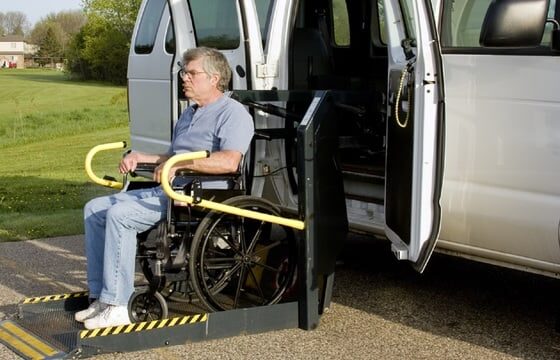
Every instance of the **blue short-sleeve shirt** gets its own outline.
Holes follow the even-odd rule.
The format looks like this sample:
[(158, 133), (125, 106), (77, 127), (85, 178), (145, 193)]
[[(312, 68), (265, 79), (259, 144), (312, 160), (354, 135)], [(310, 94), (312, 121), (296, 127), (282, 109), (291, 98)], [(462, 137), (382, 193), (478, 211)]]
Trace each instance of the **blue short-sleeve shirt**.
[(248, 149), (254, 132), (253, 120), (242, 104), (226, 96), (221, 96), (218, 100), (203, 107), (189, 106), (181, 115), (175, 126), (171, 145), (168, 151), (169, 156), (180, 153), (206, 150), (212, 152), (231, 150), (237, 151), (244, 155)]
[[(237, 151), (244, 155), (248, 150), (254, 131), (254, 126), (252, 118), (242, 104), (226, 96), (221, 96), (218, 100), (203, 107), (195, 105), (189, 107), (182, 113), (175, 126), (170, 147), (166, 153), (171, 156), (180, 153), (206, 150), (212, 152), (228, 150)], [(230, 185), (225, 181), (205, 181), (202, 185), (206, 188), (226, 188)], [(174, 183), (179, 186), (182, 184)]]

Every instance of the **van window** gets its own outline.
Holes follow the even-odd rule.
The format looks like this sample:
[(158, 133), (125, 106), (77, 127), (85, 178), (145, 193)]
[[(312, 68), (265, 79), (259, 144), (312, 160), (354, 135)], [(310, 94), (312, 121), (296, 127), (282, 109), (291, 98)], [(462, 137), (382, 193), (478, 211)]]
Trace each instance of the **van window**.
[(415, 27), (414, 8), (414, 0), (401, 0), (400, 3), (401, 10), (404, 18), (404, 22), (406, 30), (406, 34), (407, 38), (412, 39), (416, 39)]
[(260, 0), (255, 3), (257, 9), (257, 13), (259, 21), (261, 34), (262, 44), (263, 42), (263, 48), (265, 48), (268, 31), (270, 24), (271, 17), (275, 1), (271, 0)]
[[(541, 45), (550, 46), (551, 44), (551, 40), (552, 32), (554, 25), (551, 23), (547, 23), (545, 27), (545, 29), (541, 43)], [(556, 0), (550, 0), (548, 12), (547, 17), (548, 19), (555, 18), (555, 12)], [(560, 6), (559, 9), (560, 11)]]
[[(443, 17), (442, 22), (442, 47), (448, 47), (480, 48), (479, 39), (482, 26), (487, 10), (492, 0), (452, 0), (444, 3)], [(550, 41), (552, 26), (551, 24), (547, 24), (541, 45), (550, 45)], [(555, 0), (549, 1), (549, 7), (548, 18), (554, 17)]]
[(190, 7), (198, 46), (204, 46), (216, 48), (221, 50), (238, 48), (240, 44), (240, 34), (238, 14), (236, 1), (226, 0), (189, 0)]
[(170, 21), (167, 29), (165, 43), (165, 49), (168, 54), (175, 54), (176, 50), (175, 37), (173, 23), (174, 22)]
[(334, 39), (335, 45), (340, 46), (350, 46), (350, 32), (349, 19), (347, 7), (345, 0), (332, 0), (333, 27), (334, 31)]
[[(372, 30), (372, 39), (373, 37), (373, 30), (375, 26), (378, 27), (379, 41), (380, 39), (381, 44), (387, 44), (387, 33), (385, 21), (385, 16), (384, 5), (383, 0), (378, 0), (377, 3), (377, 24), (372, 24), (371, 28)], [(373, 16), (372, 19), (373, 21)]]
[(166, 4), (166, 0), (150, 0), (146, 5), (139, 27), (134, 47), (136, 54), (148, 54), (152, 52), (157, 34), (158, 29), (164, 8)]

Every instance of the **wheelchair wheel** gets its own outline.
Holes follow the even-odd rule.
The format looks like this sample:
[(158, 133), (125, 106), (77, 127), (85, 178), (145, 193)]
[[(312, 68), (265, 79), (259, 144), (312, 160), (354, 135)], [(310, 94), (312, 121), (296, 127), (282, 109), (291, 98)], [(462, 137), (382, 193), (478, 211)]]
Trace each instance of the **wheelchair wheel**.
[[(293, 229), (279, 225), (214, 211), (211, 211), (200, 223), (194, 236), (191, 248), (189, 266), (192, 285), (201, 302), (211, 310), (216, 311), (274, 304), (280, 301), (285, 291), (293, 285), (297, 260), (297, 251)], [(240, 196), (225, 200), (225, 204), (268, 214), (279, 215), (280, 211), (272, 204), (264, 199), (247, 196)]]
[(167, 299), (172, 302), (185, 303), (192, 303), (197, 300), (196, 294), (192, 288), (191, 282), (188, 280), (176, 280), (168, 283), (161, 291), (162, 295)]
[(133, 323), (147, 321), (160, 320), (166, 318), (168, 315), (168, 308), (165, 298), (158, 292), (151, 292), (146, 289), (144, 290), (139, 290), (134, 293), (129, 301), (129, 317)]

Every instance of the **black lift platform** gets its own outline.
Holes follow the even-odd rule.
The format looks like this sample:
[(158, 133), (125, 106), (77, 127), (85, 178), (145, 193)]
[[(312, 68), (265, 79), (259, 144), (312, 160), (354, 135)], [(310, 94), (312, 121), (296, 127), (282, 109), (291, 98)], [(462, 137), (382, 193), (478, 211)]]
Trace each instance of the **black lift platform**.
[(132, 351), (181, 344), (185, 343), (288, 328), (298, 327), (297, 302), (286, 303), (270, 306), (211, 313), (193, 313), (194, 307), (183, 304), (173, 304), (177, 308), (170, 308), (169, 317), (165, 319), (135, 323), (128, 325), (90, 330), (85, 330), (82, 324), (75, 321), (73, 315), (76, 311), (87, 307), (87, 293), (77, 293), (25, 299), (19, 306), (18, 318), (0, 322), (0, 340), (23, 358), (30, 359), (51, 359), (88, 357), (103, 353)]
[(268, 131), (273, 138), (290, 137), (297, 146), (297, 172), (296, 190), (299, 197), (299, 218), (305, 221), (305, 229), (300, 233), (298, 244), (298, 292), (296, 300), (273, 305), (208, 313), (194, 304), (169, 302), (169, 315), (167, 319), (135, 323), (130, 325), (90, 330), (85, 330), (82, 325), (74, 320), (74, 313), (87, 307), (87, 292), (46, 296), (26, 299), (19, 305), (18, 316), (0, 323), (0, 341), (24, 358), (31, 359), (83, 358), (103, 353), (134, 351), (198, 341), (298, 327), (307, 330), (317, 328), (322, 311), (329, 304), (336, 257), (346, 236), (348, 227), (342, 178), (338, 160), (336, 102), (349, 95), (328, 92), (246, 91), (236, 93), (237, 98), (250, 106), (271, 102), (300, 103), (307, 109), (297, 122), (290, 116), (285, 116), (286, 126), (282, 131)]

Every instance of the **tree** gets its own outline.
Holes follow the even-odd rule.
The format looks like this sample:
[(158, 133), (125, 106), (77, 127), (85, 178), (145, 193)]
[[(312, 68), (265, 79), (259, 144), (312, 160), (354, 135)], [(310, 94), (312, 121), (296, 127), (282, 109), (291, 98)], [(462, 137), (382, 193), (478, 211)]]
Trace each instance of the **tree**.
[(111, 25), (112, 30), (119, 32), (124, 36), (130, 38), (132, 35), (137, 15), (142, 1), (140, 0), (82, 0), (88, 21), (99, 21), (107, 25)]
[(56, 29), (56, 24), (52, 24), (48, 28), (42, 42), (38, 44), (40, 48), (37, 55), (39, 56), (38, 63), (43, 66), (50, 61), (53, 64), (61, 59), (63, 54), (62, 47), (57, 37), (55, 27)]
[(78, 33), (87, 20), (82, 10), (76, 11), (65, 11), (57, 13), (52, 13), (40, 19), (35, 25), (29, 37), (30, 42), (34, 44), (41, 44), (46, 36), (48, 29), (52, 29), (57, 40), (61, 45), (63, 56), (70, 41), (73, 36)]
[(13, 12), (0, 13), (0, 32), (3, 32), (2, 35), (24, 35), (28, 32), (30, 28), (30, 24), (28, 20), (26, 15), (21, 12), (17, 11)]
[(130, 42), (141, 0), (83, 0), (84, 10), (87, 17), (87, 22), (80, 33), (75, 36), (70, 46), (68, 59), (70, 71), (75, 74), (80, 76), (119, 83), (125, 83)]
[(122, 84), (126, 82), (126, 77), (128, 58), (129, 44), (130, 38), (123, 34), (107, 31), (107, 27), (92, 24), (86, 28), (89, 32), (85, 40), (85, 46), (83, 54), (90, 64), (90, 71), (97, 79), (109, 81)]
[(61, 27), (65, 34), (66, 34), (70, 37), (78, 33), (85, 24), (87, 19), (83, 11), (81, 10), (75, 10), (71, 11), (63, 11), (56, 13), (52, 13), (48, 15), (45, 20), (58, 23)]
[(93, 79), (94, 77), (91, 71), (91, 65), (88, 60), (87, 61), (83, 55), (83, 50), (85, 47), (85, 43), (86, 29), (84, 26), (78, 33), (73, 36), (69, 42), (66, 53), (67, 67), (67, 71), (72, 75), (79, 78), (84, 79)]
[(5, 15), (1, 12), (0, 13), (0, 36), (4, 36), (5, 34), (4, 19)]
[(62, 45), (65, 43), (65, 39), (70, 38), (64, 32), (60, 24), (46, 20), (39, 20), (34, 27), (29, 36), (30, 43), (38, 45), (42, 44), (45, 40), (45, 38), (50, 29), (51, 36), (55, 36), (57, 41)]

